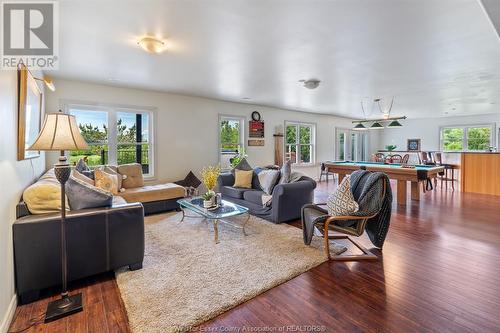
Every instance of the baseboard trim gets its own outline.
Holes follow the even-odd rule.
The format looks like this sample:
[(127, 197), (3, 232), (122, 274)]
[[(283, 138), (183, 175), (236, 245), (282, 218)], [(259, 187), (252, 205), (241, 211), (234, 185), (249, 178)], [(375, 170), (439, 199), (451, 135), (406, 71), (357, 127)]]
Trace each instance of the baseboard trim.
[(10, 326), (12, 320), (14, 316), (17, 305), (17, 296), (15, 293), (12, 298), (8, 308), (3, 318), (2, 319), (0, 326), (0, 333), (7, 333)]

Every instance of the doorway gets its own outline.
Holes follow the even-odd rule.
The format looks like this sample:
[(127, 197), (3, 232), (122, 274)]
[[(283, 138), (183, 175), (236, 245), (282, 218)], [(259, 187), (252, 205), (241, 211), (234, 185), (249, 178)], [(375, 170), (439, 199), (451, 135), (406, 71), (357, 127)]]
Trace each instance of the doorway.
[(335, 128), (335, 157), (337, 161), (367, 161), (367, 143), (368, 137), (367, 133), (343, 128)]

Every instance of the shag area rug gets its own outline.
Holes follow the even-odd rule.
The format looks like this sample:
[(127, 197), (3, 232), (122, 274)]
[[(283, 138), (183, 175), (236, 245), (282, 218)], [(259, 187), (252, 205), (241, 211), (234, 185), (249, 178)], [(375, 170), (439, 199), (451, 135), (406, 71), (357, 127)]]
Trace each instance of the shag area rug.
[[(322, 248), (322, 241), (319, 237), (313, 240), (312, 247), (303, 244), (301, 229), (285, 224), (275, 224), (252, 216), (246, 226), (248, 236), (244, 236), (241, 230), (222, 223), (219, 224), (219, 244), (215, 244), (213, 227), (211, 223), (198, 218), (187, 218), (179, 225), (182, 213), (170, 213), (146, 217), (145, 222), (145, 257), (142, 269), (137, 271), (119, 270), (116, 275), (118, 285), (128, 316), (132, 332), (180, 332), (185, 331), (226, 311), (326, 261)], [(242, 222), (246, 217), (235, 217), (235, 222)]]

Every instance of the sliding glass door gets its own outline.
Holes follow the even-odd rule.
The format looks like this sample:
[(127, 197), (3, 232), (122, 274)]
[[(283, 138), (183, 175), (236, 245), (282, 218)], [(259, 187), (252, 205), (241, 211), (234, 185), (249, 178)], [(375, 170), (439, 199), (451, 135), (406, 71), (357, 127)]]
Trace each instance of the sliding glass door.
[(348, 129), (340, 128), (336, 128), (335, 131), (336, 132), (335, 137), (335, 156), (336, 160), (341, 161), (367, 161), (367, 133)]

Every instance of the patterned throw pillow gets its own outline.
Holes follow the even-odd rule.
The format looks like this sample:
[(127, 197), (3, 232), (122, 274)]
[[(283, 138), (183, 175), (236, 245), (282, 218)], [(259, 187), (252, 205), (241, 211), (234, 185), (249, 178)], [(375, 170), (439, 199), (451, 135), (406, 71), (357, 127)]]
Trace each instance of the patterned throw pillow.
[(99, 188), (103, 189), (114, 194), (118, 194), (119, 189), (118, 188), (118, 176), (115, 174), (111, 174), (106, 172), (102, 170), (95, 170), (95, 186)]
[(359, 210), (359, 205), (355, 200), (351, 191), (351, 186), (350, 177), (348, 174), (343, 180), (337, 189), (328, 197), (327, 204), (329, 215), (336, 216), (342, 216), (351, 215)]
[(80, 158), (75, 167), (76, 170), (81, 173), (82, 172), (86, 171), (90, 171), (90, 169), (83, 158)]

